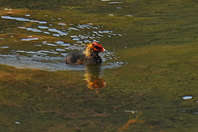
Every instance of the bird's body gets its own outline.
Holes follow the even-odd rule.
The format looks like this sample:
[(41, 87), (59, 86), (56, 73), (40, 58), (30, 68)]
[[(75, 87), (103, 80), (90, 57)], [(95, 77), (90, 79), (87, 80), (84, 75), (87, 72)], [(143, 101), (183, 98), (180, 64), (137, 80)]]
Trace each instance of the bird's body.
[(67, 64), (82, 65), (82, 64), (87, 65), (96, 65), (102, 63), (102, 59), (99, 55), (99, 53), (105, 50), (102, 46), (103, 45), (96, 43), (98, 42), (92, 42), (94, 43), (89, 43), (89, 44), (84, 52), (85, 53), (78, 53), (72, 52), (67, 55), (65, 60)]

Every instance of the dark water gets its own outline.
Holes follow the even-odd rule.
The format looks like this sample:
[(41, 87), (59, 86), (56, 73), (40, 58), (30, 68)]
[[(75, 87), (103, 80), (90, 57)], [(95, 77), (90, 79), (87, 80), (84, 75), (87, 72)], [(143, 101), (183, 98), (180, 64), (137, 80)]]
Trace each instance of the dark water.
[[(5, 132), (10, 131), (16, 132), (27, 131), (33, 132), (37, 131), (48, 132), (99, 132), (146, 131), (150, 132), (157, 131), (176, 131), (180, 132), (191, 131), (197, 131), (198, 98), (197, 85), (198, 74), (197, 70), (198, 66), (197, 60), (198, 56), (197, 51), (197, 37), (198, 21), (197, 17), (198, 5), (197, 1), (175, 0), (155, 0), (151, 1), (147, 0), (125, 0), (115, 1), (107, 0), (87, 1), (89, 0), (77, 1), (72, 0), (66, 1), (16, 1), (9, 0), (0, 2), (0, 64), (0, 87), (0, 110), (0, 130)], [(104, 63), (100, 66), (91, 67), (81, 66), (69, 66), (64, 63), (64, 59), (68, 52), (74, 51), (81, 52), (85, 49), (87, 43), (98, 40), (107, 51), (101, 53)], [(13, 66), (21, 69), (17, 69), (8, 66)]]

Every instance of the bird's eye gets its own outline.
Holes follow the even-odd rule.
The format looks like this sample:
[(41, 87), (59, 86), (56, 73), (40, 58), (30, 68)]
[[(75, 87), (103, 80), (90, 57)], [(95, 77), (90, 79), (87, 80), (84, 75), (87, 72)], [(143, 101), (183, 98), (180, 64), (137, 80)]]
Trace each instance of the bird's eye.
[(94, 48), (98, 49), (102, 48), (97, 46)]

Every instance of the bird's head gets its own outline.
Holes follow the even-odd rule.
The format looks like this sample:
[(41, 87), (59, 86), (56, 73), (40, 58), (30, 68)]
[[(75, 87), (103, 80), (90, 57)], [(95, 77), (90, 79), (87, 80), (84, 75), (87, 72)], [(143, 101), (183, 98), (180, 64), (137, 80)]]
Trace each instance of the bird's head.
[(87, 46), (89, 46), (94, 49), (94, 51), (98, 52), (99, 53), (105, 51), (105, 50), (102, 46), (102, 45), (95, 41), (91, 44), (91, 43)]

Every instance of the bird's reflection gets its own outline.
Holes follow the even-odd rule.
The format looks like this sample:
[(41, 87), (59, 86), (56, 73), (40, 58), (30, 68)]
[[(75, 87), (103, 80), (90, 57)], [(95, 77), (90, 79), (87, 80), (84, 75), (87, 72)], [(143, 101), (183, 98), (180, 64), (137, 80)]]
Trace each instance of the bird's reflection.
[(86, 66), (86, 70), (84, 75), (86, 82), (87, 80), (87, 85), (89, 89), (98, 89), (106, 86), (106, 84), (105, 80), (100, 78), (100, 76), (102, 72), (100, 65), (96, 65), (98, 66)]

